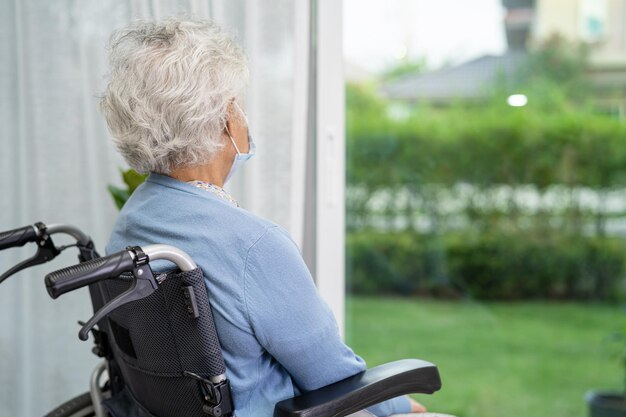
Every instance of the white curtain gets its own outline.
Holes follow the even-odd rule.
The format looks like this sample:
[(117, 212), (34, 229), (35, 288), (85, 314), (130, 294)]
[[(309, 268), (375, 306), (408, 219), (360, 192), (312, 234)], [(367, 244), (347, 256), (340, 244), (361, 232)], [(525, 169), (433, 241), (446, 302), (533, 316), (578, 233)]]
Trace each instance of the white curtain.
[[(220, 0), (155, 1), (141, 0), (0, 0), (0, 231), (41, 221), (48, 223), (71, 223), (90, 234), (99, 248), (103, 248), (117, 212), (106, 188), (108, 184), (121, 185), (118, 169), (126, 166), (112, 147), (106, 127), (97, 110), (98, 94), (104, 89), (105, 43), (111, 31), (137, 17), (154, 18), (183, 13), (212, 18), (234, 33), (249, 53), (252, 78), (248, 101), (251, 131), (258, 146), (258, 156), (248, 163), (231, 189), (243, 206), (286, 227), (301, 244), (304, 200), (304, 156), (307, 72), (300, 70), (309, 39), (304, 35), (307, 3), (284, 0)], [(53, 301), (47, 296), (43, 283), (44, 273), (76, 262), (75, 252), (70, 248), (52, 263), (32, 268), (11, 278), (0, 286), (0, 417), (40, 416), (60, 403), (87, 390), (89, 374), (98, 359), (90, 353), (91, 341), (79, 342), (77, 319), (85, 320), (92, 314), (87, 290), (80, 290)], [(0, 271), (35, 252), (32, 246), (0, 252)]]

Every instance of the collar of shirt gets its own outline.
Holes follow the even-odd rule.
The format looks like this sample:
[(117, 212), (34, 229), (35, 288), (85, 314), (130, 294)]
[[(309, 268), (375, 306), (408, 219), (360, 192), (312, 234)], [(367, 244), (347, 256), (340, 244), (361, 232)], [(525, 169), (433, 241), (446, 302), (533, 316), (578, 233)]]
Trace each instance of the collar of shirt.
[(187, 182), (187, 183), (202, 189), (210, 192), (214, 194), (220, 198), (225, 200), (233, 204), (238, 207), (239, 206), (236, 200), (227, 192), (222, 188), (214, 184), (199, 180), (192, 180)]

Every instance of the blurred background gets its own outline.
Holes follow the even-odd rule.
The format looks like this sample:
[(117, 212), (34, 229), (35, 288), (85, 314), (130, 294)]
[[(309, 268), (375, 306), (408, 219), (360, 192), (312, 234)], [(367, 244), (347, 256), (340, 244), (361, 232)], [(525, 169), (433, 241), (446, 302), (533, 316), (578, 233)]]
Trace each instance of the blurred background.
[[(624, 392), (626, 323), (626, 0), (300, 0), (98, 0), (0, 0), (0, 214), (0, 231), (36, 222), (74, 224), (92, 236), (102, 250), (118, 210), (112, 194), (127, 191), (126, 165), (116, 153), (96, 105), (105, 85), (106, 42), (111, 31), (135, 19), (185, 14), (215, 19), (244, 46), (250, 59), (251, 81), (246, 106), (259, 155), (227, 187), (243, 207), (286, 227), (297, 242), (321, 292), (334, 311), (347, 342), (372, 366), (404, 357), (422, 358), (438, 364), (445, 387), (432, 397), (418, 397), (430, 410), (470, 417), (535, 415), (565, 417), (588, 415), (590, 392)], [(76, 320), (86, 320), (92, 313), (87, 291), (78, 291), (53, 302), (44, 291), (43, 274), (77, 261), (70, 249), (52, 263), (33, 268), (7, 280), (0, 289), (0, 416), (37, 416), (87, 389), (89, 374), (97, 362), (89, 342), (78, 342)], [(0, 253), (1, 271), (32, 254), (32, 246)]]
[[(432, 409), (461, 416), (588, 416), (585, 394), (603, 389), (624, 392), (624, 272), (626, 223), (626, 2), (621, 0), (572, 0), (376, 1), (344, 0), (347, 171), (346, 224), (348, 307), (348, 341), (373, 364), (395, 357), (418, 356), (434, 361), (441, 367), (444, 389), (423, 401)], [(613, 415), (626, 416), (624, 397), (615, 396)]]

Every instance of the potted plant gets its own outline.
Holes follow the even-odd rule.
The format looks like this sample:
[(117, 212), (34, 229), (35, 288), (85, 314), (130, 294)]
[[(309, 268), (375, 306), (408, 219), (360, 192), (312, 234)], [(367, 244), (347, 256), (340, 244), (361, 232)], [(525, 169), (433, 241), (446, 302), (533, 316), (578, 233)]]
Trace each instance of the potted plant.
[[(621, 392), (593, 390), (588, 392), (586, 396), (586, 400), (589, 406), (590, 413), (589, 414), (590, 417), (626, 417), (626, 388)], [(621, 352), (620, 357), (621, 363), (624, 373), (624, 382), (626, 387), (626, 331), (614, 335), (614, 339), (621, 343)]]

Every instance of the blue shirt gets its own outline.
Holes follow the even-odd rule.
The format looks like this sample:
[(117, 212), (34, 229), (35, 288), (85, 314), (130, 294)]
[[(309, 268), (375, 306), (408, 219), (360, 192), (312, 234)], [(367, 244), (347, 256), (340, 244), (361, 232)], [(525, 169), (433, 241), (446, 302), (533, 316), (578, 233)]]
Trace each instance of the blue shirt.
[[(238, 417), (271, 417), (277, 402), (349, 377), (366, 369), (366, 363), (342, 342), (333, 314), (318, 294), (312, 278), (295, 244), (283, 229), (207, 191), (163, 175), (151, 174), (125, 204), (116, 222), (106, 252), (113, 253), (131, 245), (166, 244), (176, 246), (189, 254), (203, 271), (219, 336)], [(377, 416), (410, 412), (410, 406), (407, 397), (400, 397), (369, 408)], [(154, 268), (164, 269), (163, 265)]]

